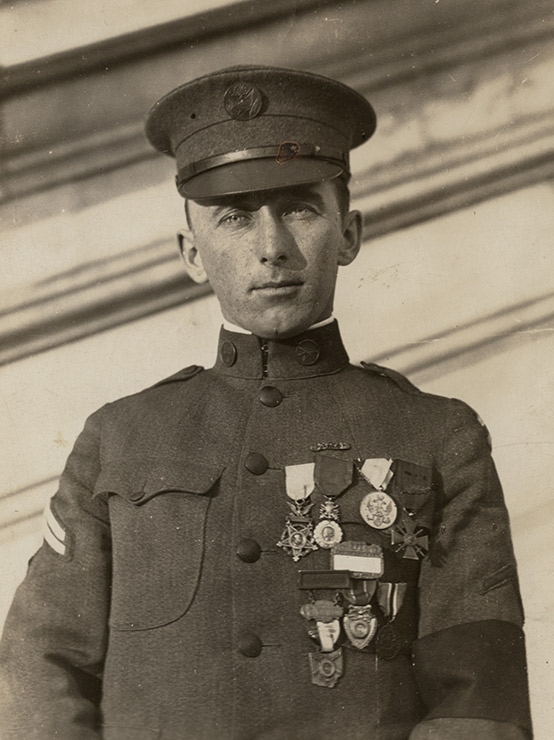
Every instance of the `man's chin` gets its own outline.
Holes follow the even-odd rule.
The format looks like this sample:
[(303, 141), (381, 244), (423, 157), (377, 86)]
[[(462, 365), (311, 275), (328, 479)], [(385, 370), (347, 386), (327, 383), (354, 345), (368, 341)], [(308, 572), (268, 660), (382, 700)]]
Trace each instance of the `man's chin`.
[(258, 323), (249, 328), (252, 333), (263, 339), (285, 339), (296, 336), (307, 330), (312, 323), (311, 319), (294, 323), (290, 322)]

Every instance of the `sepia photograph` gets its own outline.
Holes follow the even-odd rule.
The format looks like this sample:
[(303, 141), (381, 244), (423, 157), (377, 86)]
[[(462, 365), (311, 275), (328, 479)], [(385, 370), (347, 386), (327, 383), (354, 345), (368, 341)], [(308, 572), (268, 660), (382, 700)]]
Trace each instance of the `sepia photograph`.
[(10, 0), (0, 10), (0, 740), (550, 740), (554, 721), (554, 561), (552, 556), (554, 432), (554, 0), (158, 0), (92, 0), (79, 6), (66, 0)]

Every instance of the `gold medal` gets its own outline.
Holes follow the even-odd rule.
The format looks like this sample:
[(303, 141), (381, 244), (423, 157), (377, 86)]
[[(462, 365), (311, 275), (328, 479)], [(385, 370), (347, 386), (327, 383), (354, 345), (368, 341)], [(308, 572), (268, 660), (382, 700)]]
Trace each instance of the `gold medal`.
[(342, 541), (343, 535), (342, 529), (336, 521), (323, 519), (319, 521), (314, 530), (314, 539), (318, 546), (325, 549), (330, 549)]
[(393, 525), (397, 518), (398, 514), (398, 509), (396, 503), (388, 494), (383, 491), (374, 491), (365, 495), (360, 504), (360, 514), (363, 520), (372, 528), (380, 530), (385, 529)]

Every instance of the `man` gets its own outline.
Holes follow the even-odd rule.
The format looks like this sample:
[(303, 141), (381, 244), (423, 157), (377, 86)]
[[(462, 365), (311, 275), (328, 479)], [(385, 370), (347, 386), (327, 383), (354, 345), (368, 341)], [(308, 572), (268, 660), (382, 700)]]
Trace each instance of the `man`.
[(148, 116), (147, 135), (155, 147), (176, 157), (178, 190), (186, 200), (187, 227), (180, 234), (182, 254), (192, 279), (212, 285), (225, 317), (215, 368), (190, 367), (148, 390), (104, 407), (90, 417), (74, 448), (45, 518), (45, 543), (32, 562), (10, 612), (1, 649), (4, 738), (162, 740), (280, 740), (334, 737), (347, 740), (520, 739), (530, 737), (521, 608), (507, 515), (483, 425), (464, 403), (421, 393), (400, 375), (376, 366), (350, 366), (332, 312), (338, 267), (353, 262), (361, 243), (361, 216), (348, 206), (348, 151), (370, 138), (376, 126), (373, 108), (353, 90), (320, 76), (285, 69), (244, 67), (220, 71), (181, 86), (157, 103)]

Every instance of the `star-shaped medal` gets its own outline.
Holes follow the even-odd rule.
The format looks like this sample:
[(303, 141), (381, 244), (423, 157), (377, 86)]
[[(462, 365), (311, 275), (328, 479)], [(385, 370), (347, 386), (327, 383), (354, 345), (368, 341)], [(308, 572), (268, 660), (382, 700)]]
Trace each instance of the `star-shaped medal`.
[(296, 504), (296, 507), (291, 504), (291, 508), (296, 512), (288, 515), (286, 521), (285, 526), (281, 535), (281, 539), (277, 542), (277, 546), (283, 548), (292, 558), (296, 563), (302, 557), (319, 548), (314, 540), (313, 533), (314, 526), (313, 521), (307, 514), (312, 504), (302, 507)]
[(416, 524), (412, 520), (406, 519), (398, 524), (391, 532), (391, 545), (396, 552), (403, 552), (403, 558), (417, 560), (424, 557), (427, 553), (429, 548), (429, 538), (421, 529), (417, 529)]

